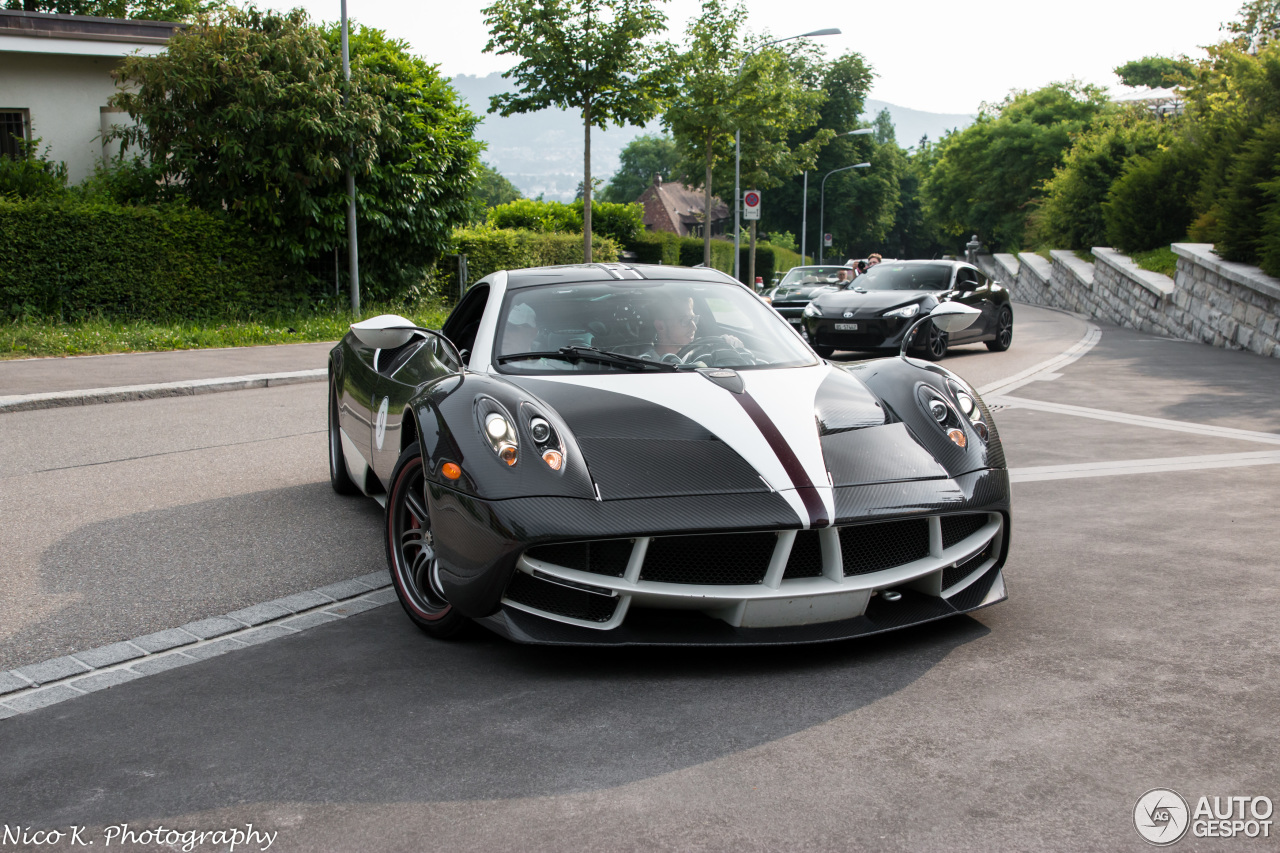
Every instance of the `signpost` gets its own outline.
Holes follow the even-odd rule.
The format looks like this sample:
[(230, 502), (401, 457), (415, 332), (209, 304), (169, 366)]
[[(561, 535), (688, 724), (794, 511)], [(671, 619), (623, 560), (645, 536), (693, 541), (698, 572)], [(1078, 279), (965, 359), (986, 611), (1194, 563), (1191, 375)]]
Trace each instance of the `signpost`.
[(744, 211), (744, 220), (760, 220), (760, 209), (761, 199), (759, 191), (749, 190), (744, 193), (743, 199)]
[(823, 247), (831, 247), (833, 242), (832, 235), (829, 231), (823, 235)]

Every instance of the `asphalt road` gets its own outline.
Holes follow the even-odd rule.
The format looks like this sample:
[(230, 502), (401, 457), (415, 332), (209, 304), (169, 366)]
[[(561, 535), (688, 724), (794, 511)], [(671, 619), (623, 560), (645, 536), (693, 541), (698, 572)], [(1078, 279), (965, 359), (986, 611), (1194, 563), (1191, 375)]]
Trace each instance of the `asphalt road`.
[[(1147, 789), (1168, 786), (1186, 796), (1280, 796), (1280, 647), (1275, 628), (1280, 592), (1274, 548), (1279, 467), (1230, 455), (1280, 449), (1241, 430), (1280, 433), (1280, 362), (1103, 327), (1100, 343), (1054, 378), (1008, 391), (995, 415), (1016, 479), (1008, 601), (972, 616), (879, 637), (795, 650), (555, 650), (521, 647), (486, 635), (459, 643), (434, 643), (413, 630), (396, 605), (0, 721), (0, 824), (64, 829), (79, 824), (101, 846), (107, 824), (208, 830), (250, 823), (279, 833), (271, 850), (1147, 850), (1133, 826), (1133, 804)], [(334, 498), (324, 482), (323, 386), (312, 385), (4, 416), (0, 435), (5, 596), (0, 611), (0, 653), (11, 667), (377, 569), (382, 561), (375, 504)], [(1002, 355), (965, 347), (945, 363), (982, 387), (1062, 352), (1085, 334), (1087, 324), (1063, 314), (1020, 307), (1014, 348)], [(1275, 850), (1271, 839), (1182, 839), (1179, 850)]]

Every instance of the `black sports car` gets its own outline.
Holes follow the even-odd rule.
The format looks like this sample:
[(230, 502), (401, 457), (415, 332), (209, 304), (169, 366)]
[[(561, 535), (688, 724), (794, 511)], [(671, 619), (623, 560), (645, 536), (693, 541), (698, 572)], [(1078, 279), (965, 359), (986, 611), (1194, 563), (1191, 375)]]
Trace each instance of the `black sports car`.
[(845, 286), (853, 278), (850, 267), (836, 265), (818, 266), (797, 266), (788, 271), (777, 286), (763, 294), (775, 310), (795, 326), (801, 326), (804, 307), (819, 294), (835, 291)]
[[(888, 630), (976, 609), (1005, 599), (1002, 569), (1009, 543), (1009, 481), (999, 436), (980, 398), (966, 382), (941, 367), (903, 357), (840, 366), (817, 359), (798, 333), (746, 287), (714, 270), (614, 263), (494, 272), (469, 290), (438, 333), (391, 314), (356, 324), (330, 354), (329, 443), (330, 478), (337, 492), (369, 494), (384, 504), (386, 551), (395, 588), (407, 616), (432, 636), (451, 636), (472, 620), (516, 641), (564, 644), (775, 644), (832, 640)], [(930, 317), (939, 326), (967, 324), (976, 312), (946, 303)]]
[(1013, 313), (1007, 289), (967, 262), (926, 260), (881, 262), (841, 290), (819, 294), (803, 311), (803, 325), (811, 345), (820, 356), (828, 357), (837, 350), (898, 350), (909, 327), (945, 300), (959, 302), (977, 308), (982, 314), (969, 328), (948, 334), (933, 323), (926, 323), (914, 337), (911, 348), (930, 360), (942, 359), (951, 345), (985, 342), (990, 351), (1008, 350), (1013, 334)]

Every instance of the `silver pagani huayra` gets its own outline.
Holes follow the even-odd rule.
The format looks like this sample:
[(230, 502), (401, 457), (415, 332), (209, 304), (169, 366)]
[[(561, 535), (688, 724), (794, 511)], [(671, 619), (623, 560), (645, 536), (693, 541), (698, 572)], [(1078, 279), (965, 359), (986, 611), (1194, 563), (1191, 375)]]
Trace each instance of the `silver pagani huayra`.
[[(330, 354), (329, 471), (337, 492), (372, 496), (385, 506), (385, 540), (393, 586), (407, 615), (430, 635), (448, 638), (473, 621), (519, 642), (586, 645), (659, 644), (780, 644), (836, 640), (895, 629), (985, 607), (1006, 598), (1002, 571), (1010, 536), (1010, 483), (995, 423), (975, 390), (946, 368), (901, 356), (841, 365), (820, 360), (792, 327), (750, 290), (715, 270), (612, 263), (495, 272), (470, 288), (439, 332), (389, 314), (356, 324)], [(946, 300), (920, 318), (938, 328), (960, 330), (979, 312)]]

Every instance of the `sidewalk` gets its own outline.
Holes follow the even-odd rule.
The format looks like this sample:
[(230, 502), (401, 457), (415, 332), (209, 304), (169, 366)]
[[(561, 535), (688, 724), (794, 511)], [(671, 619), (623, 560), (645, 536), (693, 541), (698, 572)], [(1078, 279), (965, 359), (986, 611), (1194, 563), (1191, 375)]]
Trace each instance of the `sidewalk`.
[(332, 342), (161, 352), (135, 353), (0, 361), (0, 397), (211, 379), (216, 378), (293, 372), (327, 368), (327, 352), (334, 346)]

